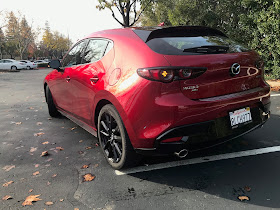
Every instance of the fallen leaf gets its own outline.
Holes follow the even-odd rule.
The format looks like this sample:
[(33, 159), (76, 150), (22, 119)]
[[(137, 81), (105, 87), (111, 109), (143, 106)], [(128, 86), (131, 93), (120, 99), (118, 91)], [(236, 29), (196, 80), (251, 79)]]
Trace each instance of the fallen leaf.
[(11, 181), (7, 182), (2, 185), (3, 187), (7, 187), (11, 184), (15, 182), (14, 181)]
[(33, 205), (32, 202), (35, 202), (43, 199), (37, 198), (41, 195), (31, 195), (27, 197), (26, 197), (25, 201), (21, 204), (24, 206), (29, 205)]
[(80, 154), (81, 154), (85, 153), (82, 151), (77, 152)]
[(23, 122), (17, 122), (14, 124), (19, 125), (23, 124), (21, 123)]
[(96, 164), (92, 167), (95, 168), (99, 166), (99, 164)]
[(31, 153), (36, 151), (37, 149), (37, 147), (31, 147), (29, 152)]
[(80, 140), (79, 143), (82, 143), (83, 141), (84, 140)]
[(35, 109), (33, 107), (29, 107), (30, 111), (31, 110)]
[(238, 196), (238, 199), (241, 201), (247, 200), (248, 202), (250, 200), (248, 196)]
[(48, 180), (47, 185), (49, 186), (51, 184)]
[(2, 200), (8, 200), (13, 198), (9, 195), (7, 195), (3, 197)]
[(34, 190), (32, 189), (30, 189), (29, 192), (30, 193)]
[(59, 167), (60, 166), (63, 164), (59, 163)]
[(48, 162), (49, 162), (53, 160), (53, 158), (50, 158), (45, 161)]
[(53, 202), (49, 201), (44, 203), (46, 204), (44, 205), (49, 205), (47, 206), (53, 205)]
[(245, 186), (244, 189), (245, 191), (250, 192), (251, 190), (252, 189), (248, 186)]
[(87, 175), (86, 173), (83, 177), (83, 182), (87, 181), (91, 181), (95, 179), (95, 176), (89, 173)]
[(88, 150), (91, 149), (93, 148), (89, 146), (89, 147), (84, 148)]
[(89, 168), (89, 165), (84, 165), (80, 168), (83, 169)]
[(37, 122), (36, 125), (39, 125), (37, 126), (44, 124), (41, 122)]
[(61, 151), (65, 149), (61, 147), (56, 147), (56, 149)]
[(47, 118), (48, 120), (52, 120), (52, 118)]
[(35, 176), (39, 174), (41, 172), (37, 171), (32, 174)]
[(71, 131), (76, 129), (78, 127), (74, 127), (70, 129)]
[(3, 169), (6, 171), (9, 171), (14, 168), (15, 168), (15, 165), (7, 165), (2, 168)]
[(79, 210), (79, 208), (74, 208), (74, 210)]
[(41, 154), (41, 158), (43, 156), (47, 156), (48, 155), (48, 151), (43, 151)]
[(50, 144), (48, 143), (50, 142), (46, 141), (42, 143), (43, 145)]
[(60, 199), (60, 202), (63, 202), (64, 200), (65, 199)]
[(52, 176), (54, 179), (57, 175), (58, 174), (53, 174)]
[(97, 143), (94, 145), (97, 147), (100, 145)]
[(35, 164), (35, 168), (39, 167), (41, 165), (39, 164)]
[(38, 132), (40, 133), (35, 133), (34, 136), (40, 136), (46, 134), (42, 132)]

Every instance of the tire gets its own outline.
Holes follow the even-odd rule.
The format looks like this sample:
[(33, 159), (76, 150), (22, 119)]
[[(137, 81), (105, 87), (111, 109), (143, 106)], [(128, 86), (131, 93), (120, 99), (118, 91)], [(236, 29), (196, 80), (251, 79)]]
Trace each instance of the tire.
[(15, 66), (11, 66), (11, 70), (17, 70), (17, 67)]
[(30, 70), (32, 68), (29, 66), (27, 66), (27, 70)]
[(107, 161), (111, 166), (112, 168), (117, 169), (125, 168), (134, 166), (138, 164), (141, 159), (141, 156), (137, 154), (134, 150), (122, 121), (122, 120), (114, 106), (110, 104), (106, 104), (101, 110), (98, 117), (98, 137), (100, 146)]
[(60, 114), (57, 109), (53, 101), (53, 98), (50, 90), (48, 86), (46, 86), (46, 100), (48, 107), (49, 115), (52, 117), (56, 117), (60, 116)]

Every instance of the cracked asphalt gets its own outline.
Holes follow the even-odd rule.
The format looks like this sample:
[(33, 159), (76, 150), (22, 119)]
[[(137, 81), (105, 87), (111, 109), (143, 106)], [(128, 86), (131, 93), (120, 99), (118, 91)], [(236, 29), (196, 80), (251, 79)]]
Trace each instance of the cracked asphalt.
[[(6, 186), (0, 186), (0, 209), (72, 209), (76, 208), (81, 209), (265, 209), (280, 208), (279, 196), (280, 192), (280, 152), (211, 162), (119, 176), (115, 175), (114, 170), (110, 168), (103, 157), (96, 138), (79, 127), (65, 117), (55, 118), (49, 117), (43, 91), (43, 79), (50, 69), (40, 70), (23, 70), (17, 73), (0, 73), (0, 180), (2, 185), (10, 181), (14, 182)], [(262, 128), (235, 140), (213, 148), (189, 154), (186, 158), (191, 158), (242, 151), (275, 146), (280, 146), (280, 96), (272, 97), (272, 113), (271, 118)], [(141, 164), (148, 165), (177, 160), (173, 157), (157, 158), (153, 157), (144, 159)], [(28, 195), (38, 195), (41, 200), (34, 202), (32, 206), (22, 206), (23, 202)], [(94, 175), (95, 179), (89, 182), (83, 182), (83, 175), (88, 173)], [(247, 196), (250, 201), (241, 201), (237, 198), (241, 195)], [(5, 195), (10, 195), (13, 199), (1, 200)], [(43, 151), (48, 151), (49, 155), (41, 157)], [(54, 203), (48, 206), (44, 203), (49, 201)], [(87, 169), (82, 169), (82, 165), (89, 165)]]

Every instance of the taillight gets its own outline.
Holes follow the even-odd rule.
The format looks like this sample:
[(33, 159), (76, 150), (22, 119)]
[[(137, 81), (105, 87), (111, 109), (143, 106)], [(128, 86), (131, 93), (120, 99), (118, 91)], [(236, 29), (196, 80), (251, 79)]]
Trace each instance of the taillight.
[(202, 67), (154, 67), (152, 68), (142, 68), (137, 70), (138, 75), (146, 79), (154, 81), (159, 81), (167, 83), (170, 82), (177, 80), (181, 80), (192, 79), (197, 77), (203, 74), (207, 69), (208, 68)]

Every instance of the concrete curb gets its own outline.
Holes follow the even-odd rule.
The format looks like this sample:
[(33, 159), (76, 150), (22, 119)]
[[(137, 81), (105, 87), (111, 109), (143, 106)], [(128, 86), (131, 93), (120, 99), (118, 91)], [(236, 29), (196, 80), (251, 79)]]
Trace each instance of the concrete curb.
[(11, 69), (7, 70), (0, 69), (0, 72), (20, 72), (20, 70), (9, 70)]

